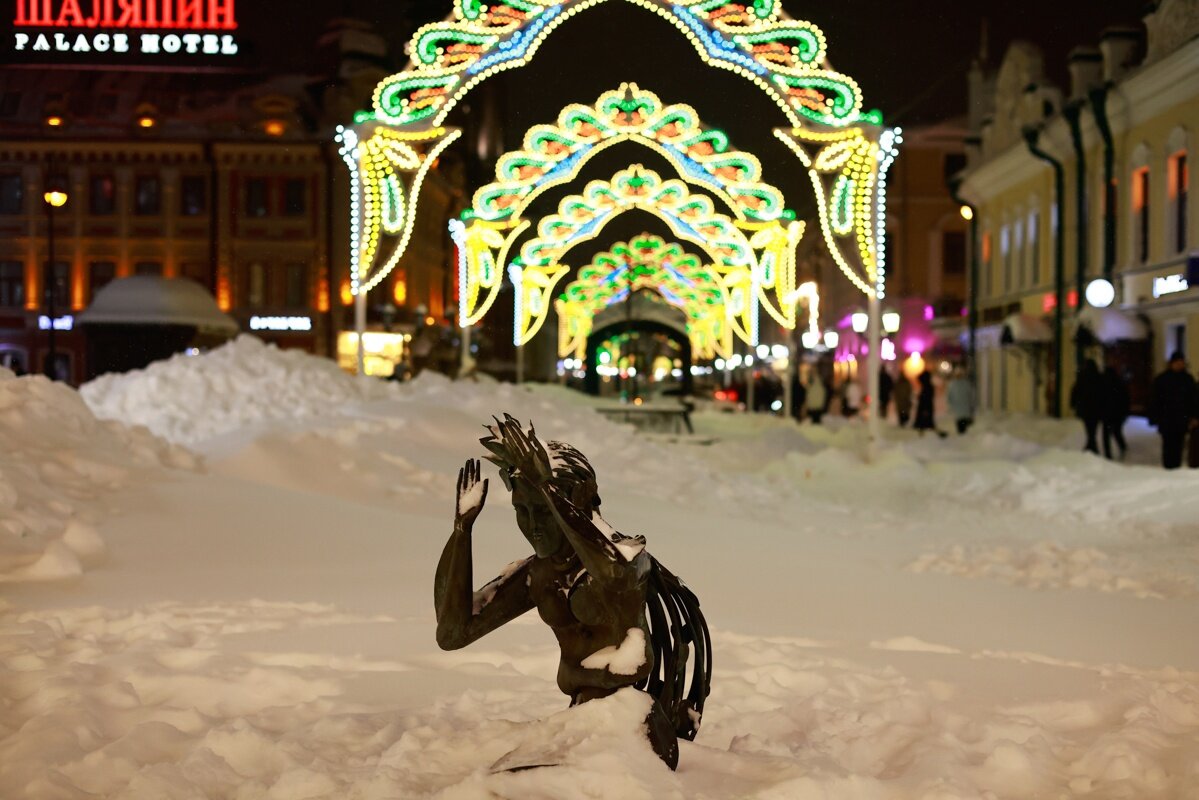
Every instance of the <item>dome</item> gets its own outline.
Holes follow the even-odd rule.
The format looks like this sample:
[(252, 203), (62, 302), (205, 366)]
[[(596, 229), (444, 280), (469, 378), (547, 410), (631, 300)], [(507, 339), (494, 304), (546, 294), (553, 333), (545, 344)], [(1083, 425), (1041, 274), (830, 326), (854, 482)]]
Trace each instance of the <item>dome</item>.
[(238, 322), (219, 309), (212, 295), (198, 283), (186, 278), (166, 278), (158, 276), (132, 276), (113, 281), (97, 292), (92, 304), (76, 318), (80, 324), (175, 325), (193, 326), (209, 331), (233, 334), (239, 330)]

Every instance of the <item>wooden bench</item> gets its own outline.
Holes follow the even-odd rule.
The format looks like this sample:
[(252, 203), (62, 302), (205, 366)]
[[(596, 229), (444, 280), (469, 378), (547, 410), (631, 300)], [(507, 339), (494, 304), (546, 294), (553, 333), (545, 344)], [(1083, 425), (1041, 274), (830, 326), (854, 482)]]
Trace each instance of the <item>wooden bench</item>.
[(615, 406), (602, 406), (595, 408), (598, 412), (613, 421), (631, 424), (639, 430), (652, 432), (679, 433), (694, 433), (690, 417), (691, 407), (682, 405), (658, 406), (648, 405), (622, 404)]

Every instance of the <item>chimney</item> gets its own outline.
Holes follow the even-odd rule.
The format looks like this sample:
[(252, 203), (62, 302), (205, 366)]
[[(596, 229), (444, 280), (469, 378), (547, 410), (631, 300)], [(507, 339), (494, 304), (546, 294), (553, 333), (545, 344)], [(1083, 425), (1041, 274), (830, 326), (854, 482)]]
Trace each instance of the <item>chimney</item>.
[(1140, 43), (1141, 35), (1139, 29), (1128, 27), (1113, 27), (1105, 30), (1101, 35), (1100, 46), (1103, 62), (1103, 77), (1106, 82), (1115, 82), (1121, 79), (1134, 64), (1134, 58)]
[(1071, 78), (1070, 85), (1070, 100), (1077, 100), (1085, 98), (1090, 90), (1098, 87), (1103, 83), (1104, 61), (1103, 54), (1096, 48), (1077, 47), (1069, 53), (1068, 64)]

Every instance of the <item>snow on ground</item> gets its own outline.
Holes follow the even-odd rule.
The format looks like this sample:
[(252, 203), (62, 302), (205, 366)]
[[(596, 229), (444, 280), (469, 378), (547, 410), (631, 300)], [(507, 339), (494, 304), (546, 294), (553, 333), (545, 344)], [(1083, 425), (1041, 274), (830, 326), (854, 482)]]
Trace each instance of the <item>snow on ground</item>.
[(43, 580), (76, 575), (104, 558), (105, 547), (94, 526), (105, 514), (105, 500), (115, 489), (158, 477), (161, 467), (191, 468), (196, 463), (191, 453), (171, 446), (144, 431), (97, 420), (74, 390), (39, 376), (19, 379), (11, 372), (0, 367), (0, 581)]
[[(1187, 798), (1199, 784), (1199, 474), (1111, 464), (1081, 452), (1066, 423), (1039, 424), (1028, 438), (1019, 420), (989, 420), (970, 436), (943, 439), (890, 430), (884, 447), (870, 454), (861, 423), (800, 426), (765, 417), (702, 415), (696, 437), (646, 437), (607, 422), (567, 390), (428, 378), (382, 391), (352, 388), (316, 360), (242, 342), (233, 347), (126, 376), (122, 394), (168, 409), (158, 431), (205, 454), (204, 469), (180, 469), (158, 440), (74, 413), (96, 451), (122, 464), (130, 440), (161, 454), (132, 479), (94, 486), (71, 501), (106, 544), (109, 559), (72, 580), (10, 584), (0, 643), (0, 798), (116, 798)], [(697, 592), (714, 631), (715, 679), (698, 740), (682, 744), (680, 770), (669, 773), (637, 733), (645, 698), (629, 692), (570, 710), (554, 684), (558, 648), (540, 620), (529, 614), (461, 651), (440, 652), (433, 639), (432, 574), (452, 522), (454, 477), (464, 458), (480, 456), (481, 424), (504, 410), (535, 421), (541, 436), (570, 440), (596, 463), (607, 521), (623, 533), (647, 535), (650, 550)], [(527, 552), (496, 480), (474, 535), (477, 586)], [(24, 451), (30, 484), (47, 497), (64, 491), (46, 465), (78, 443)], [(279, 375), (308, 393), (297, 401), (273, 387)], [(492, 766), (552, 762), (560, 766), (496, 773)], [(40, 520), (60, 513), (47, 501), (29, 513)], [(19, 425), (0, 429), (4, 442), (24, 441)]]

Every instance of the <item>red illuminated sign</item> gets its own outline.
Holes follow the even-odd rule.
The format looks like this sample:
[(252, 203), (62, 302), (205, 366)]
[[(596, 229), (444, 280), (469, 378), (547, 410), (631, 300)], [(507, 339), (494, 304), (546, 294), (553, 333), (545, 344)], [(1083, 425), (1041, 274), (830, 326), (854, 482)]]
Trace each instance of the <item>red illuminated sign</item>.
[(238, 54), (238, 43), (230, 31), (236, 31), (235, 0), (15, 0), (12, 52), (32, 56), (58, 53), (108, 53), (155, 56), (181, 54), (228, 56)]

